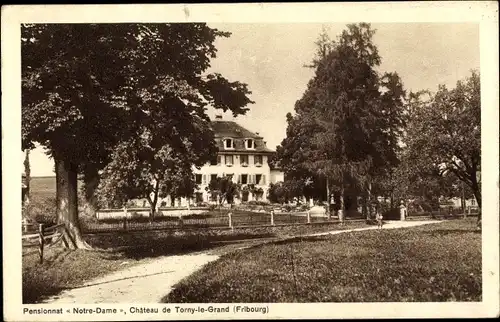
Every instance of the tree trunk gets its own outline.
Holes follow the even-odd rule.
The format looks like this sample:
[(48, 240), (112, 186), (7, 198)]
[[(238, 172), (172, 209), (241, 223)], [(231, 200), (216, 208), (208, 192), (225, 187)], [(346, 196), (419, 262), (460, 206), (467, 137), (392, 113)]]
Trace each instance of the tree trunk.
[(98, 173), (97, 169), (92, 167), (85, 170), (84, 177), (84, 204), (83, 208), (84, 214), (91, 217), (95, 217), (97, 212), (97, 199), (95, 194), (99, 181)]
[(153, 193), (154, 194), (152, 200), (149, 194), (148, 199), (148, 200), (150, 204), (150, 221), (153, 221), (155, 217), (156, 213), (156, 208), (158, 200), (159, 190), (159, 180), (157, 179), (154, 184)]
[(371, 209), (372, 209), (371, 205), (372, 193), (371, 194), (372, 186), (371, 181), (369, 181), (367, 187), (367, 191), (366, 196), (367, 194), (367, 200), (368, 208), (367, 215), (366, 219), (369, 220), (372, 218)]
[(477, 203), (478, 205), (478, 220), (477, 218), (478, 225), (480, 224), (482, 217), (481, 211), (482, 205), (481, 193), (480, 188), (475, 175), (472, 178), (472, 187), (471, 187)]
[(465, 214), (466, 209), (465, 200), (465, 190), (464, 183), (462, 180), (461, 187), (462, 192), (461, 195), (461, 209)]
[(30, 167), (30, 160), (29, 158), (30, 150), (26, 148), (25, 153), (24, 167), (25, 177), (25, 181), (26, 185), (25, 194), (23, 200), (27, 206), (28, 203), (29, 205), (30, 193), (30, 183), (31, 177), (30, 172), (31, 174)]
[(331, 218), (331, 196), (330, 192), (329, 181), (328, 177), (326, 178), (326, 182), (327, 204), (327, 212), (328, 220), (332, 219)]
[(345, 202), (344, 197), (345, 199), (345, 191), (344, 186), (343, 179), (342, 177), (340, 188), (340, 197), (338, 215), (339, 219), (342, 224), (344, 222), (345, 214), (344, 204)]
[(362, 197), (362, 215), (366, 217), (367, 221), (369, 218), (367, 204), (367, 197), (366, 192), (365, 193)]
[(63, 240), (66, 247), (73, 249), (90, 249), (91, 247), (87, 244), (83, 238), (80, 227), (78, 217), (77, 179), (77, 170), (75, 165), (65, 160), (54, 157), (55, 161), (56, 175), (56, 189), (57, 221), (61, 224), (65, 224), (65, 228), (63, 234)]

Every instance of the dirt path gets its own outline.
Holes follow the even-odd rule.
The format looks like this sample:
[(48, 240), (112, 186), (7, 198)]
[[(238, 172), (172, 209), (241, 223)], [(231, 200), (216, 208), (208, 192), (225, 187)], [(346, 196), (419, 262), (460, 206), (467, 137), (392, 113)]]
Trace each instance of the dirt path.
[[(57, 304), (68, 303), (90, 304), (105, 303), (157, 303), (172, 290), (173, 286), (186, 277), (197, 271), (210, 262), (218, 259), (220, 255), (212, 251), (207, 251), (202, 253), (188, 255), (160, 257), (152, 262), (131, 267), (88, 282), (84, 286), (65, 291), (48, 299), (45, 303)], [(439, 221), (395, 221), (385, 223), (383, 229), (403, 228), (427, 224), (438, 223)], [(323, 233), (310, 234), (306, 236), (318, 236), (376, 229), (375, 227), (369, 227), (327, 232)], [(239, 249), (251, 247), (247, 246)]]

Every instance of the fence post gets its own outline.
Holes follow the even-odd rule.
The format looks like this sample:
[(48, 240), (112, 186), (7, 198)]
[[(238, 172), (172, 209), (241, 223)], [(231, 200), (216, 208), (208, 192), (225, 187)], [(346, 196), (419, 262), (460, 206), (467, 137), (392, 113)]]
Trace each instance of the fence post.
[(229, 226), (232, 230), (234, 227), (233, 228), (232, 218), (232, 213), (230, 212), (228, 212), (228, 216)]
[(127, 220), (128, 212), (126, 207), (123, 208), (124, 218), (123, 224), (123, 228), (126, 232), (128, 229), (127, 224)]
[(40, 264), (43, 264), (43, 260), (44, 242), (44, 224), (42, 223), (43, 224), (39, 224), (39, 248)]
[(276, 225), (274, 223), (274, 210), (271, 210), (270, 214), (271, 218), (270, 216), (271, 220), (271, 226), (272, 226)]
[(307, 214), (307, 223), (310, 224), (311, 223), (311, 219), (310, 212), (308, 209)]

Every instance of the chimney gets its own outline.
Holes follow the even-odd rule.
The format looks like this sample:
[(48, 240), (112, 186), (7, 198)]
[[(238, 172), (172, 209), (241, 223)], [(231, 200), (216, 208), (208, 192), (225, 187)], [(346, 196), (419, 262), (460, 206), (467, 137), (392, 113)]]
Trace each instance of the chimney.
[(216, 120), (222, 120), (222, 115), (221, 114), (217, 114), (215, 117)]

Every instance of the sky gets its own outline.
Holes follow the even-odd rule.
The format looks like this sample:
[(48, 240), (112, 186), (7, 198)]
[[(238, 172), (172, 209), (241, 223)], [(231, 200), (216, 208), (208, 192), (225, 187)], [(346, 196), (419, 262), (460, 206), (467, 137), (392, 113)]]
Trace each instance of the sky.
[[(293, 23), (273, 23), (221, 24), (208, 23), (210, 27), (231, 32), (230, 38), (218, 38), (215, 44), (218, 50), (217, 56), (211, 63), (210, 72), (219, 72), (231, 81), (239, 81), (247, 84), (252, 93), (250, 97), (256, 103), (249, 105), (250, 111), (245, 115), (234, 118), (227, 112), (222, 117), (227, 120), (234, 120), (251, 131), (260, 133), (264, 138), (269, 148), (274, 149), (286, 135), (286, 114), (293, 111), (295, 102), (302, 96), (308, 82), (312, 78), (314, 71), (303, 66), (310, 63), (315, 53), (315, 42), (322, 29), (326, 28), (331, 38), (335, 39), (345, 28), (345, 24)], [(378, 48), (382, 61), (379, 72), (397, 72), (401, 77), (406, 90), (416, 91), (425, 89), (436, 91), (439, 83), (453, 88), (457, 81), (470, 75), (470, 69), (479, 69), (479, 25), (475, 23), (374, 23), (371, 27), (375, 29), (374, 42)], [(30, 153), (31, 176), (53, 176), (53, 161), (45, 155), (43, 149), (39, 147)], [(221, 113), (209, 109), (208, 114), (212, 117)]]

